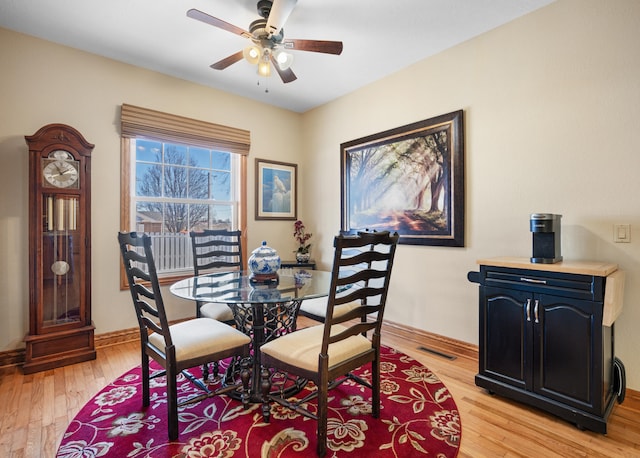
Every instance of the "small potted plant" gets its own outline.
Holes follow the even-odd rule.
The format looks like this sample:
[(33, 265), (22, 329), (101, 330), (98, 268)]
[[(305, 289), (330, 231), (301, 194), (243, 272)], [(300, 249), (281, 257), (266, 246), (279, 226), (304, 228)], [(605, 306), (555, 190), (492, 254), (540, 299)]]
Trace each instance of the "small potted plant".
[(296, 258), (297, 262), (301, 263), (305, 263), (309, 261), (310, 257), (310, 253), (309, 252), (311, 244), (308, 243), (313, 233), (308, 233), (304, 224), (301, 220), (297, 220), (294, 224), (294, 231), (293, 235), (298, 244), (298, 247), (296, 251)]

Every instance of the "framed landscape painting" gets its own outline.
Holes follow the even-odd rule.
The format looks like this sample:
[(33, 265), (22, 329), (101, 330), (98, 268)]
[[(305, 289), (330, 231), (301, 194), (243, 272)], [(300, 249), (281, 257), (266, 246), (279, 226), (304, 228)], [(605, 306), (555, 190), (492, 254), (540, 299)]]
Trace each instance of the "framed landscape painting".
[(341, 208), (342, 230), (350, 231), (367, 229), (397, 231), (400, 236), (399, 244), (407, 244), (464, 247), (464, 166), (463, 111), (460, 110), (341, 144)]
[(255, 216), (256, 220), (295, 220), (297, 217), (297, 165), (288, 163), (256, 159), (256, 209)]

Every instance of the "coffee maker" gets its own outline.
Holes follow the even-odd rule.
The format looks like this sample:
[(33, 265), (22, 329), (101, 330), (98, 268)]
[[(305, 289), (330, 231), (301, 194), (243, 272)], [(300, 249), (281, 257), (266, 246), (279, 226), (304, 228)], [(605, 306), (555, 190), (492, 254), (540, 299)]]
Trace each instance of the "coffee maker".
[(561, 219), (562, 215), (545, 213), (535, 213), (530, 215), (530, 230), (533, 234), (533, 254), (530, 259), (532, 263), (537, 263), (550, 264), (562, 261), (561, 250)]

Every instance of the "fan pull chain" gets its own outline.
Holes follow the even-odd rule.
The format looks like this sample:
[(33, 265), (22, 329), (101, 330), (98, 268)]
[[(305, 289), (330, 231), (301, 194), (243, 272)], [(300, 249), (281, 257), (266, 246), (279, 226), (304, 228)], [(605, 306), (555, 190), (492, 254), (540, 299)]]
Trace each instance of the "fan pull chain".
[[(269, 93), (268, 83), (268, 79), (266, 77), (265, 79), (266, 83), (265, 84), (265, 93)], [(260, 86), (260, 80), (257, 81), (257, 86)]]

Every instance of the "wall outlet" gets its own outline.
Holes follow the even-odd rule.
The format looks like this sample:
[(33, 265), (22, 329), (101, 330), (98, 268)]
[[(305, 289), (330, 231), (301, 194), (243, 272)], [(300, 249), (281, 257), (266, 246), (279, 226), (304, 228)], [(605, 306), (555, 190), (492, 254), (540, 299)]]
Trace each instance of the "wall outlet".
[(616, 224), (614, 226), (613, 241), (616, 243), (630, 243), (630, 224)]

